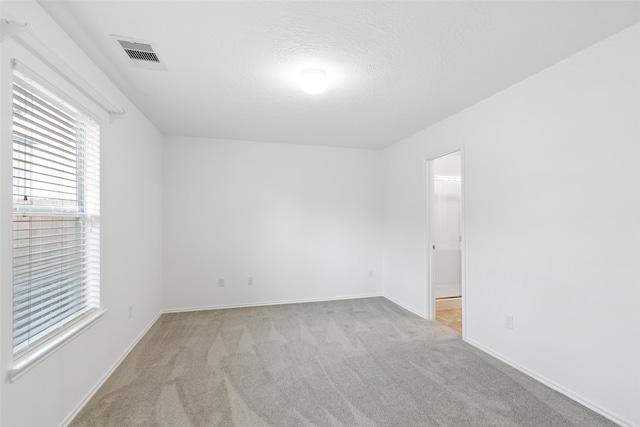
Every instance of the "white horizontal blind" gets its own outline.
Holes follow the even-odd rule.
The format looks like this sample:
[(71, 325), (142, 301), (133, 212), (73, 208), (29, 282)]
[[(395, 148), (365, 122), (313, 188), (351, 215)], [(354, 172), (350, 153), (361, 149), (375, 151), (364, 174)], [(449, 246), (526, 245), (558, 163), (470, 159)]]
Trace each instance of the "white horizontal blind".
[(51, 337), (68, 325), (99, 308), (100, 247), (99, 240), (100, 199), (99, 188), (99, 124), (19, 71), (15, 70), (13, 82), (13, 344), (14, 355), (19, 356)]

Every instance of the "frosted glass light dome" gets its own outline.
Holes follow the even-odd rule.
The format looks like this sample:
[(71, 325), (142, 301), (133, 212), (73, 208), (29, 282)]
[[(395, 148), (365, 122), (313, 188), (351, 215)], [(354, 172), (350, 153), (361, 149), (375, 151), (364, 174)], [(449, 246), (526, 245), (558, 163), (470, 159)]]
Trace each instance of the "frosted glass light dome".
[(320, 69), (304, 69), (300, 74), (298, 80), (298, 84), (301, 90), (306, 93), (311, 94), (318, 94), (324, 92), (327, 88), (328, 84), (328, 80), (326, 72)]

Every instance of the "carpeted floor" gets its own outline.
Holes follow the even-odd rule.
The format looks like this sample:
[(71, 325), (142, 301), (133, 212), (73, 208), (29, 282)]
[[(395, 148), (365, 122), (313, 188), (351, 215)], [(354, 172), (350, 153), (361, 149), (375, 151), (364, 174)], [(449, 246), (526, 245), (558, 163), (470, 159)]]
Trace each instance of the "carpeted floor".
[(423, 320), (383, 298), (164, 314), (72, 422), (72, 426), (488, 426), (608, 426), (615, 424), (463, 342), (456, 332), (436, 322)]

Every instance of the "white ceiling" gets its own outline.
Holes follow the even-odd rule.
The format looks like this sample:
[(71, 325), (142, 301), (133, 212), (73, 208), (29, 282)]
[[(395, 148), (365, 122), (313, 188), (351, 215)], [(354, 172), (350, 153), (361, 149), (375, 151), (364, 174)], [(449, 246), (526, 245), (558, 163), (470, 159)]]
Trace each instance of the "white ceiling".
[[(39, 3), (164, 134), (364, 148), (383, 148), (426, 127), (640, 20), (640, 2), (592, 1), (521, 2), (517, 1), (392, 1), (382, 2), (360, 1), (194, 1), (45, 1)], [(168, 71), (151, 71), (132, 67), (118, 49), (110, 34), (154, 41)], [(331, 78), (329, 89), (322, 95), (306, 95), (299, 90), (294, 79), (299, 71), (310, 66), (324, 68)]]

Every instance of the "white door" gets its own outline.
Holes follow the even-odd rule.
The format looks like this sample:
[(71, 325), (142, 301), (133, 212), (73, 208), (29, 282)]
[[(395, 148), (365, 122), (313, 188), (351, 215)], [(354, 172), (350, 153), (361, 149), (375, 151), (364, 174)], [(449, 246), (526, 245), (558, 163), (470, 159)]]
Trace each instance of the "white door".
[(461, 214), (461, 154), (457, 152), (433, 160), (432, 234), (433, 264), (434, 268), (433, 277), (435, 298), (461, 297), (461, 230), (460, 226)]

